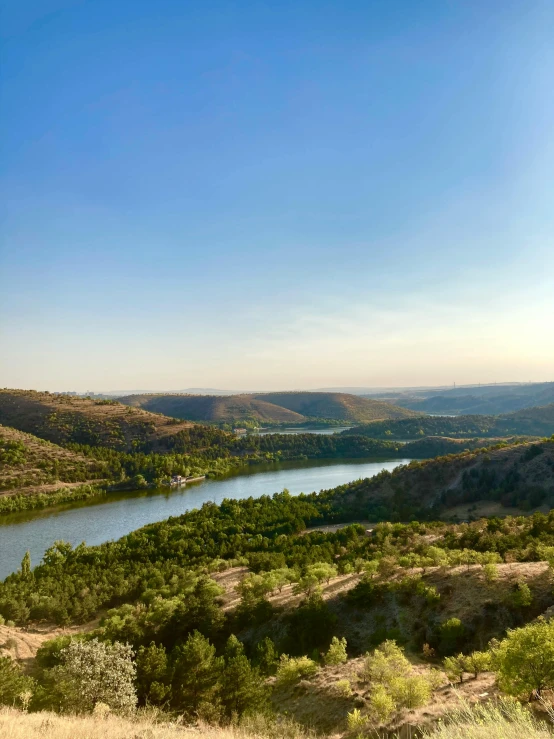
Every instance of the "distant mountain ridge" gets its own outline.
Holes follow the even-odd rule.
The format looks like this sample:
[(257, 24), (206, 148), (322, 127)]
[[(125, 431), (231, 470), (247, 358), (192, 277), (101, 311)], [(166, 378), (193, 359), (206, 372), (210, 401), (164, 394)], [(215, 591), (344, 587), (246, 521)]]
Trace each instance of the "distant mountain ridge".
[(422, 413), (462, 415), (498, 415), (538, 406), (543, 406), (554, 403), (554, 382), (505, 385), (490, 385), (430, 390), (416, 390), (411, 393), (405, 392), (378, 394), (364, 396), (386, 400)]
[(383, 402), (342, 393), (304, 392), (284, 392), (278, 393), (244, 394), (223, 396), (167, 394), (137, 395), (119, 398), (119, 403), (192, 421), (221, 422), (239, 422), (243, 420), (253, 420), (262, 423), (286, 423), (297, 424), (317, 419), (338, 421), (349, 423), (416, 417), (416, 412)]

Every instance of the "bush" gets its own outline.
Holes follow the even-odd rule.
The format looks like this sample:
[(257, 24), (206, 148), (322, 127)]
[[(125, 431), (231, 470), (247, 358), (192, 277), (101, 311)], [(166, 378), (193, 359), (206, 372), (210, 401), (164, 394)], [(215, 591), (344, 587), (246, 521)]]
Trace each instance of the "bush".
[(350, 681), (347, 679), (338, 680), (334, 685), (333, 688), (335, 692), (338, 696), (346, 698), (352, 696), (352, 690)]
[(312, 660), (305, 656), (296, 658), (290, 657), (287, 655), (282, 655), (277, 668), (276, 679), (276, 684), (281, 685), (285, 685), (293, 683), (303, 678), (309, 678), (314, 676), (318, 670), (317, 664)]
[(61, 652), (62, 663), (50, 671), (52, 681), (57, 687), (60, 704), (63, 709), (77, 713), (92, 713), (96, 704), (100, 702), (107, 704), (112, 710), (124, 713), (134, 710), (137, 701), (134, 684), (136, 668), (132, 660), (133, 654), (131, 647), (117, 642), (110, 644), (93, 639), (89, 641), (73, 640)]
[(336, 665), (344, 663), (347, 661), (347, 642), (345, 638), (339, 639), (335, 636), (331, 639), (331, 644), (324, 658), (325, 664), (330, 665)]

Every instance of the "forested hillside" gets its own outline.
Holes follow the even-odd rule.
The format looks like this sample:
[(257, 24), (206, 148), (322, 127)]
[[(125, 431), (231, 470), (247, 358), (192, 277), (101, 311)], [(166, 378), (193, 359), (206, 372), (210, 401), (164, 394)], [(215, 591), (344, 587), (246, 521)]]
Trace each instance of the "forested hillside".
[(41, 491), (67, 484), (95, 481), (109, 477), (108, 467), (103, 461), (94, 459), (9, 427), (0, 426), (0, 491), (5, 492), (16, 491), (22, 494)]
[(473, 415), (462, 415), (454, 417), (442, 416), (426, 416), (390, 421), (377, 422), (358, 426), (342, 433), (347, 434), (365, 435), (374, 438), (412, 439), (425, 436), (441, 436), (467, 438), (478, 437), (502, 437), (516, 435), (549, 436), (554, 433), (554, 404), (541, 407), (535, 407), (499, 416)]
[[(94, 547), (55, 542), (35, 569), (26, 555), (19, 571), (0, 583), (0, 621), (12, 635), (0, 649), (0, 701), (33, 710), (133, 715), (137, 706), (156, 706), (163, 716), (225, 724), (256, 715), (264, 737), (282, 737), (283, 721), (292, 721), (285, 736), (298, 737), (307, 729), (351, 738), (353, 731), (397, 731), (415, 721), (425, 726), (443, 716), (461, 697), (474, 701), (499, 692), (495, 680), (510, 694), (529, 696), (543, 678), (541, 663), (545, 649), (554, 648), (554, 623), (536, 618), (552, 611), (554, 578), (548, 562), (554, 563), (554, 514), (499, 518), (456, 524), (432, 519), (459, 501), (492, 498), (506, 504), (534, 507), (539, 490), (547, 498), (554, 493), (554, 440), (461, 454), (409, 465), (390, 473), (317, 494), (291, 496), (287, 491), (257, 499), (223, 501), (145, 527), (117, 541)], [(36, 624), (83, 625), (83, 635), (60, 634), (37, 650), (31, 679), (9, 656), (19, 636), (18, 628)], [(528, 669), (513, 669), (514, 654), (524, 655)], [(351, 523), (418, 517), (409, 523)], [(453, 694), (451, 680), (460, 682), (459, 692)], [(540, 654), (525, 646), (540, 643)]]
[(290, 393), (273, 393), (253, 395), (203, 396), (167, 394), (139, 395), (123, 397), (118, 400), (123, 404), (194, 421), (237, 423), (247, 421), (255, 421), (261, 424), (300, 424), (312, 421), (329, 421), (349, 423), (387, 419), (405, 418), (416, 415), (414, 412), (379, 401), (365, 399), (358, 396), (341, 393), (307, 392), (292, 392)]

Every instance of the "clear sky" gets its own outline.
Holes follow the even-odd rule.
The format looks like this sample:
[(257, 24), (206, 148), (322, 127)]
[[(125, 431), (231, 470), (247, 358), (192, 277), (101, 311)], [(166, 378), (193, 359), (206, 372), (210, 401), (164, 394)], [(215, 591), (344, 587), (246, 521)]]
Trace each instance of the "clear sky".
[(1, 27), (1, 126), (0, 386), (51, 389), (176, 389), (194, 386), (242, 389), (415, 385), (554, 379), (554, 3), (550, 0), (234, 0), (4, 0)]

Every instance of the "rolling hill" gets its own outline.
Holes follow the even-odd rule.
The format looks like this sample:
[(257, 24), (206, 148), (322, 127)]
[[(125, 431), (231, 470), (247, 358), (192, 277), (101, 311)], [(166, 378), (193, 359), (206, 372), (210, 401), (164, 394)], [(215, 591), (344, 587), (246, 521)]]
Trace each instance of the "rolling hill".
[(542, 406), (554, 403), (554, 382), (519, 384), (507, 385), (488, 385), (473, 387), (450, 388), (445, 390), (416, 391), (411, 394), (392, 394), (389, 400), (402, 406), (423, 413), (466, 415), (478, 414), (483, 415), (496, 415), (510, 413), (520, 410), (537, 406)]
[(254, 395), (205, 396), (169, 394), (136, 395), (119, 398), (120, 402), (126, 405), (193, 421), (218, 422), (226, 422), (231, 423), (249, 420), (270, 424), (299, 424), (315, 420), (330, 420), (348, 423), (366, 422), (387, 419), (407, 418), (418, 415), (415, 412), (386, 403), (343, 393), (311, 392), (291, 392), (289, 393), (266, 393)]
[(542, 505), (549, 507), (554, 506), (554, 440), (550, 440), (467, 452), (410, 464), (396, 469), (391, 473), (383, 472), (373, 478), (350, 484), (340, 489), (338, 501), (345, 509), (362, 510), (370, 520), (386, 518), (409, 521), (411, 517), (437, 518), (458, 507), (470, 508), (487, 503), (527, 511)]
[(343, 432), (347, 434), (365, 435), (373, 438), (412, 439), (428, 436), (442, 436), (456, 438), (489, 437), (497, 437), (517, 435), (548, 436), (554, 434), (554, 403), (549, 405), (525, 409), (511, 413), (497, 416), (473, 415), (463, 415), (451, 417), (443, 416), (420, 416), (404, 419), (371, 423)]
[(132, 408), (112, 400), (98, 400), (33, 391), (0, 389), (0, 423), (34, 435), (57, 444), (76, 443), (107, 447), (123, 451), (162, 451), (180, 446), (180, 451), (191, 451), (212, 444), (214, 435), (224, 433), (214, 429), (210, 429), (136, 408)]
[(226, 422), (230, 423), (243, 420), (252, 420), (260, 422), (297, 424), (307, 420), (300, 414), (251, 395), (233, 395), (229, 396), (164, 394), (145, 394), (123, 397), (118, 400), (125, 405), (192, 421), (217, 422)]

